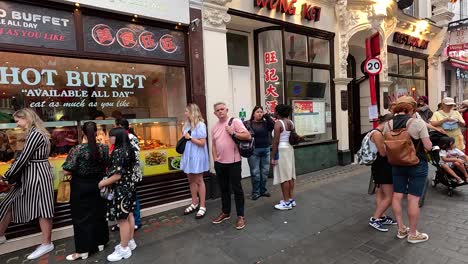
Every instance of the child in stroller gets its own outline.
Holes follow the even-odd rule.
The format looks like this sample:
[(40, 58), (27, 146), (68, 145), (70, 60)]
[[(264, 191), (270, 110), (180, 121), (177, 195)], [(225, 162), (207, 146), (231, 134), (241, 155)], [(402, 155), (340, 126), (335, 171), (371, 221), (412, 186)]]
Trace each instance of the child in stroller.
[[(466, 182), (460, 181), (444, 169), (440, 163), (441, 157), (439, 153), (442, 148), (446, 150), (449, 146), (450, 142), (452, 142), (450, 137), (444, 134), (437, 131), (430, 131), (430, 138), (433, 144), (433, 149), (429, 154), (431, 163), (437, 170), (435, 175), (432, 179), (432, 187), (436, 187), (438, 183), (441, 183), (449, 188), (448, 195), (451, 196), (453, 195), (453, 191), (456, 187), (467, 184)], [(456, 174), (460, 180), (463, 173), (456, 168), (451, 168), (449, 169)], [(468, 157), (464, 156), (463, 158), (465, 159)]]
[[(444, 170), (451, 176), (456, 179), (457, 183), (462, 184), (468, 179), (468, 175), (465, 167), (465, 163), (467, 159), (466, 155), (460, 150), (456, 148), (454, 139), (450, 137), (445, 137), (440, 140), (440, 147), (441, 149), (439, 153), (440, 157), (439, 163)], [(464, 180), (458, 176), (453, 169), (456, 169), (463, 174)]]

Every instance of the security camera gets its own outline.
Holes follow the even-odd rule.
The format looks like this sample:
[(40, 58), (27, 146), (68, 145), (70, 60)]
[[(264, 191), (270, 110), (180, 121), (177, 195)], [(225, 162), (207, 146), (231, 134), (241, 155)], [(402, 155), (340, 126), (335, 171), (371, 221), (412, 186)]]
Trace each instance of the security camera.
[(189, 26), (190, 26), (191, 31), (196, 31), (196, 30), (198, 27), (200, 23), (200, 19), (198, 18), (195, 19), (191, 21)]

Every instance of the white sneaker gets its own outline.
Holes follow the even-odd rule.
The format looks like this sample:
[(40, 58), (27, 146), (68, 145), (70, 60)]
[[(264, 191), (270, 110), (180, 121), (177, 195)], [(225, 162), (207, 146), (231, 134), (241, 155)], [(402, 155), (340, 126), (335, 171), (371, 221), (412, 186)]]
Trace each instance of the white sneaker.
[(52, 243), (44, 245), (42, 244), (36, 248), (36, 250), (29, 255), (28, 255), (27, 259), (30, 260), (36, 259), (54, 250), (54, 244)]
[(0, 236), (0, 244), (4, 244), (7, 240), (5, 236)]
[(136, 249), (137, 245), (134, 239), (131, 239), (130, 241), (129, 239), (128, 246), (132, 251)]
[(296, 207), (296, 201), (294, 199), (290, 199), (289, 202), (291, 203), (292, 207)]
[(132, 253), (131, 249), (129, 247), (123, 248), (120, 245), (116, 247), (114, 252), (111, 254), (107, 256), (107, 260), (111, 262), (118, 261), (131, 257)]
[(280, 203), (274, 206), (275, 209), (282, 210), (290, 210), (292, 209), (292, 205), (289, 203), (285, 203), (284, 201), (280, 201)]

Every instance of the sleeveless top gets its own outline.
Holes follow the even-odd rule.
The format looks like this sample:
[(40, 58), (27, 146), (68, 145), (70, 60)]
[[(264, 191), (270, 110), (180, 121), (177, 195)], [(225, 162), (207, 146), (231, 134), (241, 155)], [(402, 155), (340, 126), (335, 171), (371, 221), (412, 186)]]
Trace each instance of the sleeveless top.
[[(283, 127), (283, 131), (280, 134), (280, 138), (279, 142), (285, 142), (289, 143), (289, 138), (291, 131), (287, 131), (286, 128), (285, 124), (284, 124), (283, 120), (279, 120), (281, 123)], [(294, 123), (293, 126), (294, 128)]]

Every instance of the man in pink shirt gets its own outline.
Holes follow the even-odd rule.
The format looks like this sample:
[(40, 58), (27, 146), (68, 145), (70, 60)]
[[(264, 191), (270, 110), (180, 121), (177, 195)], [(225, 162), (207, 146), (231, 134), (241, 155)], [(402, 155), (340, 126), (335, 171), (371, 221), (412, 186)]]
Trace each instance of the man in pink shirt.
[(233, 119), (232, 124), (229, 125), (228, 109), (225, 103), (220, 102), (214, 105), (214, 113), (219, 120), (212, 129), (212, 152), (216, 174), (220, 186), (222, 202), (222, 212), (213, 222), (213, 224), (218, 224), (230, 218), (231, 204), (231, 188), (234, 193), (237, 214), (238, 218), (236, 224), (236, 229), (240, 230), (245, 227), (244, 211), (244, 195), (241, 183), (241, 157), (238, 148), (233, 139), (234, 138), (241, 140), (248, 140), (252, 137), (240, 119)]

